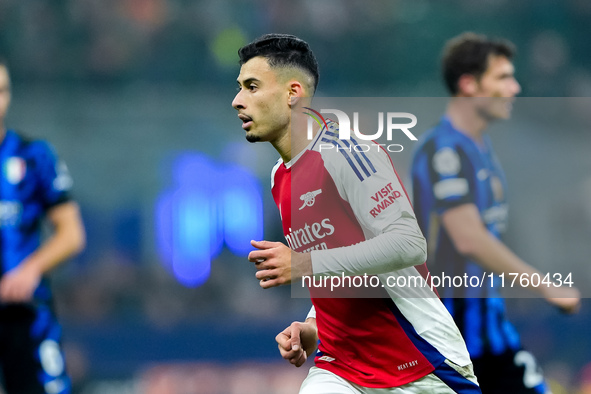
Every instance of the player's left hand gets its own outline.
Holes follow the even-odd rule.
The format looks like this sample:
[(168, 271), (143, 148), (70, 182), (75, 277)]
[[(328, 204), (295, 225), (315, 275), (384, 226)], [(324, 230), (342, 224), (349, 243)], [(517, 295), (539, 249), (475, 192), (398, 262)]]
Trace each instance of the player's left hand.
[(251, 245), (258, 249), (251, 252), (248, 257), (249, 261), (254, 262), (258, 272), (254, 275), (260, 282), (260, 287), (267, 288), (290, 284), (294, 280), (298, 279), (306, 275), (312, 275), (312, 269), (310, 253), (297, 253), (289, 248), (281, 242), (259, 241), (251, 241)]
[(34, 293), (41, 280), (41, 273), (34, 265), (23, 263), (7, 272), (3, 275), (0, 281), (0, 301), (4, 303), (21, 303), (31, 301)]
[(309, 356), (313, 354), (317, 346), (318, 338), (315, 318), (309, 319), (304, 322), (294, 322), (284, 330), (276, 336), (276, 339), (281, 356), (286, 360), (297, 367), (303, 366)]

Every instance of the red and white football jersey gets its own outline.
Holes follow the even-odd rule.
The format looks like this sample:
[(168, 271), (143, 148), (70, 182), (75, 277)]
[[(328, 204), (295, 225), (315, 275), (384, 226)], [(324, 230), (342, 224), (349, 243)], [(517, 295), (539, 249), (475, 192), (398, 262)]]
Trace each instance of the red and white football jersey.
[[(272, 194), (281, 214), (284, 233), (291, 248), (298, 252), (311, 252), (314, 275), (328, 273), (334, 265), (333, 274), (354, 272), (335, 265), (330, 259), (348, 250), (343, 248), (371, 239), (390, 230), (391, 225), (405, 218), (413, 224), (412, 232), (420, 234), (410, 202), (387, 153), (375, 144), (360, 146), (355, 139), (338, 140), (338, 125), (330, 120), (303, 152), (286, 164), (279, 160), (272, 171)], [(361, 386), (376, 388), (396, 387), (413, 381), (430, 373), (446, 359), (464, 367), (471, 362), (463, 340), (453, 320), (443, 305), (428, 286), (411, 288), (384, 286), (382, 298), (327, 298), (326, 293), (315, 298), (316, 289), (310, 289), (319, 335), (319, 348), (315, 359), (316, 365)], [(390, 272), (373, 273), (385, 284), (399, 276), (416, 277), (421, 275), (415, 266), (411, 266)], [(381, 250), (361, 250), (364, 255), (371, 256)]]

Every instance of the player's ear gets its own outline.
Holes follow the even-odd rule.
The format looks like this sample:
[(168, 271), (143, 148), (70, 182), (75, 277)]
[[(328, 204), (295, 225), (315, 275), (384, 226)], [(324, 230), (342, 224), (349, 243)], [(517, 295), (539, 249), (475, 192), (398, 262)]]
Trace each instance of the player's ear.
[(289, 105), (292, 106), (296, 105), (301, 99), (301, 98), (305, 96), (305, 94), (303, 86), (299, 81), (295, 80), (294, 80), (290, 82), (289, 87), (288, 96), (289, 94)]
[(468, 74), (463, 74), (458, 81), (458, 94), (464, 96), (474, 96), (478, 92), (479, 86), (478, 81), (474, 75)]

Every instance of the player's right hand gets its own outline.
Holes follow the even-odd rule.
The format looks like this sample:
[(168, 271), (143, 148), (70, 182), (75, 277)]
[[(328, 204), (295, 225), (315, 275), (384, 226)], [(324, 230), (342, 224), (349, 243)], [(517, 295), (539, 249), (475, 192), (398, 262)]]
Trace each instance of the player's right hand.
[(32, 301), (34, 293), (41, 280), (41, 272), (37, 266), (29, 263), (24, 262), (5, 273), (0, 280), (0, 300), (4, 303), (23, 303)]
[(292, 364), (298, 367), (302, 366), (306, 361), (309, 354), (313, 353), (316, 347), (317, 335), (315, 324), (308, 322), (294, 322), (275, 337), (276, 339), (281, 356)]
[(252, 240), (251, 245), (258, 249), (249, 252), (248, 260), (254, 263), (257, 270), (255, 277), (259, 280), (260, 286), (265, 289), (278, 286), (291, 284), (292, 280), (296, 280), (304, 276), (312, 276), (312, 266), (310, 253), (298, 253), (292, 250), (281, 242), (259, 241)]
[(553, 287), (547, 288), (551, 291), (546, 296), (546, 300), (550, 303), (559, 308), (562, 312), (571, 314), (579, 311), (581, 304), (581, 298), (580, 293), (578, 289), (573, 287), (566, 287)]

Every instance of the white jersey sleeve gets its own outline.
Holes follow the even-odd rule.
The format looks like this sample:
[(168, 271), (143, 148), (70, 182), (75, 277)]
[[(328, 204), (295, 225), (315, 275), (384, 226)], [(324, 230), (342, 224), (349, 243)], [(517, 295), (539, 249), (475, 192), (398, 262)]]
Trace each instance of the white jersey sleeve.
[(365, 171), (356, 170), (346, 157), (336, 150), (321, 151), (325, 166), (333, 179), (341, 197), (349, 203), (354, 214), (364, 231), (367, 240), (354, 245), (326, 250), (311, 251), (311, 256), (314, 275), (357, 275), (386, 273), (424, 263), (426, 259), (426, 242), (419, 228), (407, 195), (398, 178), (388, 155), (379, 145), (372, 143), (371, 149), (360, 155)]
[(310, 318), (316, 318), (316, 310), (313, 304), (312, 306), (306, 317), (306, 320)]

